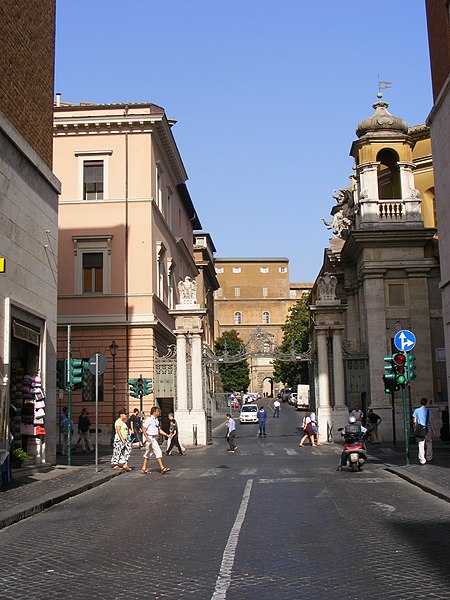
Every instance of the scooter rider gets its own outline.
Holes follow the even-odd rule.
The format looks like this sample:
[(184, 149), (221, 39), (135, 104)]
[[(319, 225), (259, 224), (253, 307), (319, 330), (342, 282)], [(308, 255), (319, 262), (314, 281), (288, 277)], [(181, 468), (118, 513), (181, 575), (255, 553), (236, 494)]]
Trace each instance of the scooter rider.
[[(349, 441), (350, 439), (353, 441), (360, 441), (367, 430), (361, 423), (361, 422), (357, 420), (355, 416), (350, 416), (348, 420), (348, 425), (341, 431), (341, 435), (344, 439), (344, 441)], [(339, 464), (336, 470), (338, 471), (342, 471), (342, 467), (346, 465), (346, 450), (344, 449), (340, 457)]]

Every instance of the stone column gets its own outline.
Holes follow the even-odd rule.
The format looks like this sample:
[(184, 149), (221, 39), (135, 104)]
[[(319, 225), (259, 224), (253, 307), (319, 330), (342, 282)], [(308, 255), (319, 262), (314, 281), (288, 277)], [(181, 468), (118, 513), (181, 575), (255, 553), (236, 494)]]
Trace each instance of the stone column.
[(186, 348), (186, 337), (184, 333), (177, 332), (176, 335), (177, 361), (177, 410), (180, 411), (187, 410), (187, 401), (188, 397), (187, 390), (187, 371)]
[(328, 353), (327, 334), (327, 330), (316, 330), (318, 362), (318, 374), (319, 402), (317, 408), (317, 416), (319, 428), (319, 440), (323, 442), (327, 441), (328, 428), (331, 427), (331, 412), (329, 386)]
[(203, 384), (202, 361), (202, 339), (200, 333), (193, 333), (192, 336), (192, 400), (193, 404), (192, 409), (194, 410), (202, 411), (204, 407), (203, 404)]
[(346, 408), (345, 401), (345, 391), (344, 368), (342, 348), (342, 331), (338, 329), (333, 331), (332, 343), (333, 341), (333, 364), (334, 386), (335, 409), (339, 409)]

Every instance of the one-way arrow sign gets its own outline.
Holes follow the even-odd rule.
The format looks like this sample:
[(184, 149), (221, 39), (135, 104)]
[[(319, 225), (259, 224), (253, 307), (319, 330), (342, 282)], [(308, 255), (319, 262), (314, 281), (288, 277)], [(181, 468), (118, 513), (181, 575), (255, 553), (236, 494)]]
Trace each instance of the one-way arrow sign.
[(412, 350), (416, 344), (416, 340), (415, 336), (411, 331), (407, 330), (401, 330), (395, 335), (394, 340), (394, 344), (397, 349), (402, 352), (407, 352)]

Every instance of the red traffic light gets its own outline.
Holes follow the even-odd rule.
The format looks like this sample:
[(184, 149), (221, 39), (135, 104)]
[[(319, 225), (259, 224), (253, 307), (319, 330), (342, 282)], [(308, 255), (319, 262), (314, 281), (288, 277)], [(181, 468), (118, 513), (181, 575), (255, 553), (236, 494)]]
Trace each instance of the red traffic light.
[(138, 378), (137, 381), (137, 387), (139, 391), (144, 389), (143, 388), (144, 383), (142, 378)]
[(398, 367), (404, 367), (406, 362), (406, 356), (402, 353), (398, 353), (393, 356), (393, 360), (395, 364)]

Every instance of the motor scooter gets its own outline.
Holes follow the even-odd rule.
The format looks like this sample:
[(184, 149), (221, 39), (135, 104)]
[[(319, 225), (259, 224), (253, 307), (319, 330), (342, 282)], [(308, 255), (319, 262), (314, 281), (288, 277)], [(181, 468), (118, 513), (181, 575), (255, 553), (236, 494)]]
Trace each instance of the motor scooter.
[(355, 472), (359, 471), (367, 460), (367, 454), (363, 436), (360, 430), (358, 432), (346, 431), (347, 428), (340, 430), (344, 438), (343, 459), (344, 463)]

